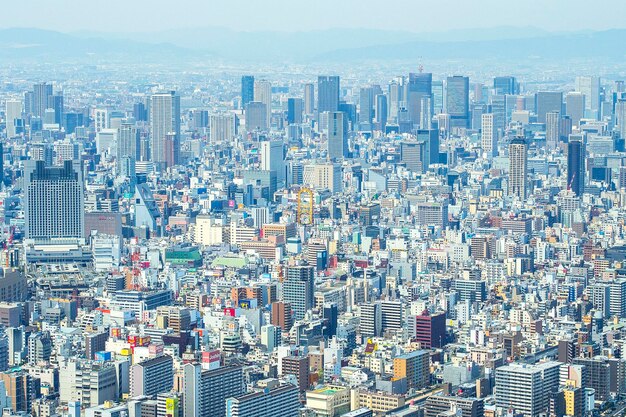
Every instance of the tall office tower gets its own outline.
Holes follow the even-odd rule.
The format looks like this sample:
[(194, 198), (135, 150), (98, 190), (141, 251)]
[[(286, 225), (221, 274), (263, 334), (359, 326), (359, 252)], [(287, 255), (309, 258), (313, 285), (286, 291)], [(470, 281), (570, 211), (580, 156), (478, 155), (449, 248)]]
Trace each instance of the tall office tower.
[(388, 118), (393, 122), (397, 122), (398, 113), (402, 96), (403, 88), (401, 84), (396, 80), (394, 80), (388, 84)]
[(152, 396), (162, 392), (170, 391), (173, 387), (174, 379), (173, 360), (171, 356), (167, 355), (154, 357), (135, 364), (130, 367), (130, 395), (134, 397), (143, 395)]
[(127, 123), (123, 123), (119, 129), (117, 148), (117, 159), (120, 160), (124, 157), (129, 157), (134, 159), (135, 161), (139, 159), (140, 143), (140, 131), (133, 124)]
[(328, 158), (331, 160), (337, 160), (349, 157), (348, 138), (348, 123), (346, 115), (344, 112), (333, 112), (329, 114), (328, 121)]
[(254, 85), (254, 101), (263, 103), (266, 107), (266, 117), (268, 128), (271, 124), (272, 104), (272, 87), (270, 82), (266, 80), (255, 80)]
[(482, 114), (481, 133), (481, 144), (483, 152), (487, 153), (490, 158), (494, 156), (497, 151), (497, 138), (496, 133), (494, 127), (494, 113), (488, 113), (486, 114)]
[(436, 129), (418, 129), (416, 133), (418, 143), (419, 142), (425, 142), (424, 152), (425, 151), (423, 159), (426, 169), (430, 164), (439, 164), (439, 131)]
[(580, 126), (580, 120), (585, 117), (585, 106), (586, 96), (579, 92), (568, 92), (565, 97), (565, 113), (571, 117), (574, 126)]
[(303, 89), (304, 113), (308, 116), (313, 115), (315, 111), (315, 85), (312, 83), (305, 83)]
[(525, 199), (527, 195), (527, 158), (528, 146), (523, 138), (518, 137), (513, 139), (509, 145), (509, 172), (508, 195), (515, 196), (521, 199)]
[[(173, 145), (175, 149), (175, 155), (178, 155), (178, 151), (180, 147), (180, 96), (174, 91), (158, 93), (151, 96), (150, 111), (150, 120), (152, 133), (151, 150), (151, 160), (159, 170), (163, 170), (168, 167), (166, 157), (166, 143), (168, 134), (173, 134)], [(178, 164), (180, 161), (174, 159), (173, 163)]]
[(315, 285), (314, 280), (314, 267), (311, 265), (302, 265), (298, 266), (290, 266), (286, 267), (285, 278), (283, 282), (283, 298), (285, 303), (289, 303), (293, 312), (293, 316), (295, 320), (302, 320), (308, 310), (312, 309), (315, 301), (314, 298)]
[(506, 128), (507, 121), (506, 108), (506, 96), (502, 95), (492, 95), (490, 99), (490, 106), (489, 104), (490, 113), (494, 114), (494, 129), (497, 136), (499, 131), (503, 133)]
[(425, 96), (432, 96), (432, 73), (423, 73), (410, 73), (406, 90), (406, 98), (405, 96), (406, 107), (409, 113), (409, 117), (412, 125), (418, 124), (421, 119), (422, 107), (421, 109), (422, 99)]
[(247, 104), (245, 112), (245, 126), (247, 131), (249, 132), (257, 130), (262, 131), (268, 131), (267, 105), (263, 103), (258, 101), (252, 101)]
[(28, 363), (31, 365), (38, 365), (49, 361), (52, 351), (52, 340), (49, 332), (37, 332), (30, 335), (28, 339)]
[(427, 144), (423, 141), (402, 141), (400, 144), (400, 152), (401, 162), (404, 163), (407, 169), (414, 172), (423, 173), (428, 165), (426, 159), (426, 148)]
[(560, 134), (561, 116), (559, 112), (548, 112), (546, 115), (546, 148), (550, 150), (557, 148), (560, 138)]
[(420, 106), (421, 110), (420, 115), (419, 125), (421, 129), (431, 129), (432, 125), (432, 117), (433, 119), (432, 110), (433, 109), (432, 102), (432, 96), (423, 96), (421, 100), (421, 104)]
[(231, 113), (225, 113), (221, 114), (213, 114), (209, 116), (209, 126), (210, 142), (228, 142), (234, 139), (237, 132), (236, 129), (236, 116)]
[(593, 76), (577, 76), (575, 82), (575, 91), (582, 93), (585, 97), (585, 113), (584, 117), (589, 118), (597, 119), (599, 115), (600, 105), (600, 95), (601, 91), (600, 84), (600, 78)]
[(339, 76), (318, 76), (318, 96), (317, 113), (320, 114), (326, 112), (335, 112), (339, 110), (340, 84), (340, 80)]
[(282, 140), (270, 140), (268, 141), (264, 141), (260, 143), (261, 161), (261, 169), (265, 171), (276, 171), (276, 182), (284, 185), (286, 178), (286, 170), (284, 160), (284, 144)]
[(581, 196), (584, 192), (586, 151), (583, 137), (578, 135), (570, 135), (568, 146), (567, 165), (567, 188), (573, 192), (578, 196)]
[(540, 123), (546, 123), (546, 114), (549, 112), (558, 112), (562, 114), (563, 98), (563, 94), (564, 93), (560, 92), (541, 91), (536, 93), (535, 98), (535, 112), (537, 115), (537, 121)]
[(511, 364), (497, 368), (495, 372), (495, 387), (496, 407), (506, 410), (510, 409), (515, 413), (519, 413), (526, 417), (534, 417), (540, 415), (548, 409), (550, 400), (550, 393), (559, 387), (560, 362), (553, 361), (534, 365)]
[(138, 122), (147, 121), (148, 119), (147, 109), (145, 103), (141, 102), (137, 102), (133, 104), (133, 118)]
[(245, 393), (243, 373), (242, 368), (238, 366), (233, 366), (223, 367), (211, 370), (202, 370), (201, 364), (187, 364), (183, 366), (183, 379), (182, 390), (184, 398), (184, 404), (183, 417), (222, 417), (226, 415), (226, 399), (234, 396), (238, 396)]
[(445, 98), (444, 89), (444, 82), (440, 80), (432, 81), (432, 97), (433, 111), (433, 115), (436, 115), (442, 113), (444, 109), (444, 96)]
[(197, 109), (193, 110), (192, 117), (192, 123), (190, 127), (194, 128), (199, 130), (204, 128), (209, 127), (209, 114), (208, 110)]
[(27, 116), (28, 115), (33, 113), (34, 99), (34, 92), (32, 91), (29, 91), (25, 92), (23, 97), (24, 105), (24, 112)]
[(421, 389), (430, 385), (430, 356), (428, 351), (424, 350), (419, 350), (395, 357), (393, 361), (393, 370), (395, 379), (406, 378), (407, 382), (407, 387), (410, 389)]
[(82, 169), (79, 161), (65, 161), (63, 167), (47, 167), (43, 161), (27, 161), (25, 168), (25, 209), (26, 239), (38, 242), (46, 242), (51, 243), (69, 240), (75, 241), (84, 239), (84, 189)]
[(62, 125), (63, 116), (64, 112), (64, 98), (62, 93), (56, 93), (48, 97), (47, 109), (54, 109), (54, 123), (60, 126)]
[(374, 101), (374, 92), (372, 87), (366, 87), (360, 89), (359, 98), (359, 121), (360, 129), (369, 129), (369, 125), (371, 124), (372, 120)]
[(22, 100), (16, 99), (11, 99), (6, 101), (5, 113), (6, 117), (6, 126), (7, 138), (12, 138), (16, 136), (16, 120), (19, 120), (23, 118), (22, 111)]
[(317, 163), (304, 165), (302, 175), (303, 179), (303, 183), (316, 189), (327, 189), (334, 193), (342, 192), (341, 191), (343, 187), (342, 176), (342, 169), (341, 165), (333, 163)]
[(519, 90), (517, 82), (515, 77), (509, 76), (499, 76), (494, 78), (493, 87), (495, 94), (502, 95), (514, 95), (519, 94)]
[(446, 92), (446, 113), (449, 114), (450, 120), (450, 128), (458, 127), (461, 128), (469, 128), (469, 78), (462, 76), (453, 76), (451, 77), (447, 77)]
[(389, 111), (388, 113), (388, 105), (387, 96), (383, 94), (378, 94), (375, 98), (375, 121), (379, 126), (379, 130), (384, 132), (387, 123)]
[(26, 414), (30, 413), (32, 410), (32, 403), (39, 393), (39, 384), (29, 373), (19, 370), (14, 370), (12, 371), (0, 373), (0, 382), (2, 382), (6, 391), (4, 394), (10, 399), (10, 408), (15, 413), (22, 412)]
[(375, 302), (371, 303), (360, 304), (360, 311), (359, 332), (362, 337), (378, 337), (382, 335), (382, 312), (380, 303)]
[(108, 109), (104, 108), (102, 109), (93, 109), (93, 115), (94, 125), (96, 133), (104, 129), (110, 129), (110, 115)]
[(38, 83), (33, 86), (33, 97), (32, 110), (33, 116), (43, 118), (45, 111), (48, 106), (49, 97), (53, 95), (53, 88), (51, 84), (43, 83)]
[(241, 81), (241, 109), (245, 109), (248, 103), (255, 100), (254, 93), (254, 89), (255, 81), (254, 76), (246, 75), (248, 76), (242, 76)]
[(299, 401), (299, 391), (296, 386), (289, 384), (285, 384), (254, 391), (238, 397), (228, 398), (226, 401), (226, 416), (233, 417), (273, 417), (277, 416), (292, 417), (298, 417), (301, 405)]
[(291, 125), (292, 124), (301, 124), (303, 119), (303, 112), (304, 102), (302, 98), (288, 98), (287, 105), (287, 123)]
[(624, 99), (620, 99), (616, 102), (615, 113), (615, 123), (618, 128), (619, 133), (621, 138), (626, 138), (626, 98), (622, 98)]

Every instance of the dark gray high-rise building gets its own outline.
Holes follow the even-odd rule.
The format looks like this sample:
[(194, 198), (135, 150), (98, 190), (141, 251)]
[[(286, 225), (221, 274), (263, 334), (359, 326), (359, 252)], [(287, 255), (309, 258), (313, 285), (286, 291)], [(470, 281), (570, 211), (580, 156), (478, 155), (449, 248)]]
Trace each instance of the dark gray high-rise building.
[(245, 109), (247, 104), (252, 101), (254, 101), (254, 80), (255, 82), (254, 76), (248, 76), (242, 76), (241, 81), (241, 109)]
[(380, 131), (385, 131), (385, 127), (387, 123), (388, 117), (388, 107), (387, 96), (383, 94), (378, 94), (375, 98), (375, 115), (376, 123), (378, 123)]
[(424, 157), (425, 169), (431, 164), (435, 164), (439, 163), (439, 131), (436, 129), (419, 129), (417, 132), (417, 140), (426, 142), (424, 147), (425, 153)]
[(515, 77), (511, 76), (498, 76), (494, 78), (493, 86), (495, 94), (506, 95), (514, 95), (519, 94), (519, 90), (517, 82)]
[(303, 110), (304, 103), (302, 98), (288, 98), (287, 107), (287, 124), (301, 124), (303, 119)]
[(469, 78), (462, 76), (453, 76), (447, 78), (446, 93), (446, 113), (448, 113), (450, 118), (450, 127), (452, 128), (456, 127), (465, 128), (469, 128)]
[(339, 110), (340, 84), (340, 80), (339, 76), (318, 76), (318, 101), (317, 110), (318, 114), (325, 112), (334, 112)]
[(62, 126), (64, 110), (64, 98), (61, 92), (53, 95), (48, 96), (47, 108), (54, 110), (54, 123)]
[(43, 83), (38, 83), (33, 86), (33, 91), (32, 112), (34, 116), (39, 117), (43, 117), (46, 109), (48, 106), (49, 97), (53, 95), (53, 88), (51, 84)]
[(359, 124), (364, 127), (372, 123), (372, 117), (374, 101), (374, 93), (372, 87), (366, 87), (360, 89), (359, 100)]
[(314, 305), (314, 267), (311, 265), (302, 265), (298, 266), (288, 266), (286, 269), (285, 278), (283, 282), (283, 297), (285, 302), (290, 303), (294, 316), (294, 320), (302, 320), (308, 310), (312, 309)]
[(410, 120), (413, 125), (420, 123), (422, 109), (421, 106), (423, 96), (432, 96), (432, 73), (410, 73), (407, 88), (405, 100)]
[(335, 160), (349, 157), (348, 138), (348, 121), (345, 113), (341, 112), (333, 112), (329, 114), (328, 121), (328, 159)]
[(47, 167), (43, 161), (27, 161), (25, 169), (25, 207), (26, 239), (38, 242), (52, 243), (62, 241), (84, 239), (84, 186), (81, 165), (79, 161), (66, 161), (62, 167)]
[(525, 199), (527, 195), (527, 174), (528, 146), (523, 138), (514, 138), (509, 145), (509, 173), (508, 194), (512, 196), (516, 196), (521, 199)]
[(541, 91), (536, 93), (535, 98), (535, 106), (537, 117), (537, 121), (540, 123), (546, 123), (546, 114), (549, 112), (558, 112), (562, 114), (563, 96), (562, 92), (557, 92)]
[(574, 135), (570, 135), (568, 146), (567, 165), (567, 188), (574, 192), (577, 196), (581, 196), (584, 192), (585, 174), (585, 147), (582, 136)]

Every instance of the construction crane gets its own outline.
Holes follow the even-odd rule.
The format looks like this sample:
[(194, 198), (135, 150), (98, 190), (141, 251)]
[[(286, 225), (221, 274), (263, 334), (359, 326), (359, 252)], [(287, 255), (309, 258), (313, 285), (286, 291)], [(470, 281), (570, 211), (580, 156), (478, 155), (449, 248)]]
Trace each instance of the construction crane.
[(314, 196), (313, 191), (309, 188), (304, 187), (299, 190), (297, 196), (297, 222), (302, 225), (313, 225), (313, 214), (314, 216), (313, 208)]

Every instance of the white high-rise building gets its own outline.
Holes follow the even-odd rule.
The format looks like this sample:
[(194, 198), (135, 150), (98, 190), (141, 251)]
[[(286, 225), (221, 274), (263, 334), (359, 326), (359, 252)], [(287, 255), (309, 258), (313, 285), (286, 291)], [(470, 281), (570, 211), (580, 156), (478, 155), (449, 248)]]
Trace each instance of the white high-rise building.
[[(151, 155), (152, 162), (160, 169), (167, 167), (169, 163), (178, 163), (178, 156), (180, 149), (180, 96), (173, 91), (155, 94), (151, 96), (150, 114), (151, 128), (152, 128)], [(168, 140), (168, 137), (174, 140)]]
[(560, 112), (547, 112), (546, 115), (546, 149), (554, 149), (558, 146), (560, 134), (560, 127), (561, 119)]
[(514, 138), (509, 145), (509, 175), (508, 194), (512, 196), (516, 196), (521, 199), (525, 199), (527, 195), (527, 155), (528, 147), (523, 138)]
[(494, 113), (488, 113), (482, 114), (481, 133), (481, 144), (483, 152), (487, 153), (489, 157), (493, 157), (497, 150), (497, 139), (496, 132), (494, 126)]
[(597, 119), (598, 117), (600, 106), (600, 78), (593, 76), (578, 76), (575, 81), (575, 90), (585, 95), (585, 117)]
[(234, 137), (236, 133), (236, 118), (234, 114), (230, 113), (226, 113), (222, 114), (212, 114), (209, 119), (210, 138), (211, 142), (227, 141), (231, 141)]
[(284, 153), (284, 149), (282, 140), (273, 140), (261, 142), (261, 170), (270, 171), (276, 171), (276, 179), (278, 184), (284, 184), (286, 176), (285, 172)]
[(6, 106), (5, 110), (6, 118), (6, 127), (7, 137), (11, 138), (16, 136), (16, 132), (15, 119), (22, 119), (22, 113), (23, 105), (22, 100), (16, 99), (6, 100)]
[(44, 161), (27, 161), (25, 169), (25, 207), (26, 239), (37, 242), (51, 243), (84, 240), (84, 186), (81, 165), (79, 161), (65, 161), (62, 167), (47, 167)]
[(255, 80), (254, 85), (254, 101), (263, 103), (266, 107), (267, 119), (268, 126), (271, 125), (272, 94), (271, 91), (271, 83), (266, 80)]

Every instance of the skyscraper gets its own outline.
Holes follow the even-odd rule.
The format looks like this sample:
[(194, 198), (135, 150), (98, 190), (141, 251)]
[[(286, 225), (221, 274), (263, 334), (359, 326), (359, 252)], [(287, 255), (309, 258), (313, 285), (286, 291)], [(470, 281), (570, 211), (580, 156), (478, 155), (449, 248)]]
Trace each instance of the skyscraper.
[(127, 123), (123, 123), (119, 129), (117, 149), (117, 159), (120, 160), (125, 157), (133, 158), (136, 162), (139, 158), (140, 146), (140, 132), (133, 124)]
[(586, 151), (582, 136), (574, 135), (570, 135), (568, 144), (567, 167), (567, 188), (574, 192), (577, 196), (581, 196), (584, 192)]
[(494, 78), (493, 87), (494, 93), (500, 95), (514, 95), (519, 94), (519, 90), (517, 82), (515, 77), (511, 76), (498, 76)]
[(285, 278), (283, 282), (283, 294), (284, 302), (290, 304), (295, 320), (302, 320), (308, 310), (312, 309), (314, 304), (314, 267), (310, 265), (302, 265), (298, 266), (287, 266)]
[(450, 118), (450, 127), (469, 128), (469, 78), (462, 76), (453, 76), (447, 78), (446, 95), (446, 111)]
[(16, 99), (6, 101), (5, 113), (6, 117), (6, 130), (8, 138), (12, 138), (16, 136), (16, 119), (22, 119), (22, 100)]
[(248, 132), (256, 130), (264, 131), (268, 130), (267, 108), (266, 104), (258, 101), (252, 101), (247, 104), (245, 111), (245, 127)]
[(516, 196), (521, 199), (525, 199), (527, 194), (527, 156), (528, 146), (523, 138), (517, 137), (510, 142), (509, 149), (509, 173), (508, 194), (512, 196)]
[(247, 104), (252, 101), (254, 101), (254, 85), (255, 81), (254, 76), (246, 75), (247, 76), (242, 76), (241, 81), (241, 109), (245, 109)]
[[(595, 76), (578, 76), (575, 81), (575, 87), (576, 91), (582, 93), (585, 97), (585, 112), (584, 117), (588, 118), (597, 119), (599, 114), (600, 106), (600, 93), (601, 89), (600, 84), (600, 78)], [(576, 123), (575, 118), (573, 123)]]
[(162, 355), (142, 361), (131, 366), (130, 371), (130, 392), (131, 396), (136, 396), (145, 395), (150, 396), (171, 390), (174, 382), (173, 361), (172, 357), (168, 355)]
[(288, 98), (287, 105), (287, 124), (301, 124), (303, 119), (303, 105), (304, 103), (302, 98)]
[(349, 150), (348, 147), (348, 124), (346, 114), (342, 112), (333, 112), (329, 114), (328, 121), (328, 159), (335, 160), (348, 157)]
[(371, 124), (372, 120), (374, 93), (372, 87), (366, 87), (360, 89), (359, 98), (359, 129), (367, 128)]
[(304, 111), (306, 115), (313, 115), (315, 110), (315, 85), (312, 83), (306, 83), (304, 86), (303, 96), (304, 98)]
[(273, 140), (269, 141), (264, 141), (260, 143), (261, 147), (261, 169), (267, 171), (276, 171), (276, 181), (280, 184), (284, 184), (286, 175), (285, 171), (284, 154), (284, 145), (282, 140)]
[(570, 116), (572, 120), (573, 126), (580, 126), (580, 120), (585, 117), (585, 106), (586, 96), (579, 92), (568, 92), (565, 97), (565, 110), (566, 114)]
[(422, 107), (422, 98), (426, 96), (432, 96), (432, 73), (421, 73), (410, 73), (407, 86), (407, 93), (405, 98), (410, 120), (413, 125), (419, 123), (421, 119)]
[(49, 97), (52, 96), (53, 90), (52, 84), (42, 83), (38, 83), (33, 86), (33, 96), (32, 111), (34, 116), (39, 117), (43, 117), (46, 109), (48, 106)]
[(558, 112), (562, 114), (563, 94), (562, 92), (541, 91), (536, 93), (535, 98), (535, 108), (537, 116), (537, 121), (540, 123), (546, 123), (546, 114), (549, 112)]
[(183, 366), (183, 394), (185, 399), (183, 417), (194, 417), (198, 416), (209, 417), (223, 417), (225, 414), (226, 402), (226, 398), (240, 395), (244, 393), (244, 381), (242, 368), (237, 366), (222, 367), (211, 370), (202, 370), (201, 364), (187, 364)]
[(493, 113), (488, 113), (486, 114), (482, 114), (481, 133), (481, 144), (483, 152), (487, 153), (489, 157), (493, 157), (495, 152), (497, 151), (497, 137), (495, 133), (494, 126), (494, 117)]
[(425, 145), (424, 150), (425, 151), (423, 160), (426, 168), (430, 165), (439, 163), (439, 131), (436, 129), (418, 129), (416, 133), (418, 143), (424, 141)]
[(63, 167), (47, 167), (43, 161), (28, 161), (25, 168), (25, 207), (26, 239), (38, 242), (53, 243), (57, 241), (79, 240), (84, 238), (84, 189), (81, 165), (79, 161), (65, 161)]
[(560, 135), (561, 116), (559, 112), (548, 112), (546, 115), (546, 149), (554, 149), (558, 146)]
[(335, 112), (339, 110), (340, 82), (339, 76), (318, 76), (318, 101), (317, 110), (318, 114), (325, 112)]
[(384, 132), (388, 117), (388, 105), (387, 96), (383, 94), (378, 94), (375, 98), (375, 117), (376, 121), (379, 125), (379, 129)]
[[(159, 169), (163, 169), (167, 167), (167, 149), (166, 144), (168, 134), (173, 134), (173, 142), (174, 152), (177, 157), (180, 146), (180, 96), (174, 91), (159, 93), (152, 95), (150, 109), (150, 118), (152, 131), (151, 154), (152, 161)], [(180, 163), (175, 157), (174, 163)]]
[(268, 128), (271, 124), (272, 100), (272, 87), (270, 82), (266, 80), (255, 80), (254, 83), (254, 101), (263, 103), (266, 107), (265, 106), (266, 113), (266, 117)]
[(49, 96), (48, 98), (47, 109), (54, 109), (54, 123), (60, 126), (62, 125), (63, 116), (64, 112), (64, 98), (62, 93), (57, 93)]

